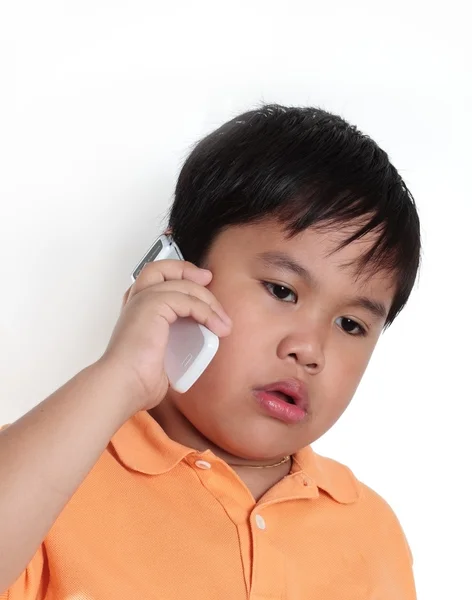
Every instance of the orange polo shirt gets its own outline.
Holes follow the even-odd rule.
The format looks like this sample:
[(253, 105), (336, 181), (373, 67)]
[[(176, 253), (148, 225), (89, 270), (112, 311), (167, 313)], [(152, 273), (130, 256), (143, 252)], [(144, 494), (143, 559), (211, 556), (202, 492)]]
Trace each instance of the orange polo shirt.
[(198, 452), (172, 441), (146, 411), (142, 411), (124, 424), (64, 509), (23, 574), (0, 598), (11, 600), (276, 600), (378, 600), (412, 600), (416, 599), (411, 552), (399, 522), (389, 505), (371, 489), (358, 481), (346, 466), (317, 454), (308, 446), (295, 455), (291, 473), (272, 488), (257, 502), (234, 471), (210, 451)]

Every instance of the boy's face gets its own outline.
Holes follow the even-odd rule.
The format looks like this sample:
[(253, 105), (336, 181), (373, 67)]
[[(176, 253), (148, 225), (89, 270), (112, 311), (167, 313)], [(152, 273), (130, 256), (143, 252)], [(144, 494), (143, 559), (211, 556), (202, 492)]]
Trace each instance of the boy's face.
[[(180, 443), (196, 446), (195, 436), (202, 436), (232, 456), (254, 460), (271, 459), (291, 454), (316, 440), (332, 427), (347, 407), (362, 377), (386, 319), (369, 308), (369, 303), (389, 311), (395, 290), (392, 278), (382, 273), (355, 279), (356, 259), (369, 248), (375, 237), (350, 244), (344, 250), (328, 255), (349, 232), (321, 232), (310, 229), (288, 240), (281, 226), (274, 221), (228, 228), (217, 237), (209, 253), (206, 266), (214, 273), (210, 288), (234, 322), (231, 334), (221, 339), (218, 352), (203, 375), (185, 395), (178, 395), (172, 389), (156, 412), (156, 418), (167, 422), (178, 414)], [(301, 389), (306, 391), (306, 410), (289, 408), (277, 417), (270, 397), (260, 393), (261, 388), (284, 380), (297, 380)], [(186, 427), (189, 435), (188, 441), (184, 440)]]

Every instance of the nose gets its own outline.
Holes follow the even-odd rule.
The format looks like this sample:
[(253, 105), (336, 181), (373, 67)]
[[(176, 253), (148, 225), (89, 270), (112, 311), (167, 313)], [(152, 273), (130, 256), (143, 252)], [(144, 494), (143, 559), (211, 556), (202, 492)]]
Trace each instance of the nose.
[(286, 336), (279, 344), (277, 351), (278, 357), (283, 360), (292, 361), (304, 369), (310, 374), (316, 374), (322, 371), (325, 365), (325, 356), (323, 339), (321, 333), (306, 332), (292, 333)]

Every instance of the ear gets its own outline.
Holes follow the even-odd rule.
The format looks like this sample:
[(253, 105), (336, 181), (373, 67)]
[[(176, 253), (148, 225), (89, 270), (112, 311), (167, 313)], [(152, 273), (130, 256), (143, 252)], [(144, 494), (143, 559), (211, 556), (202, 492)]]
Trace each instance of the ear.
[(168, 227), (164, 232), (165, 235), (172, 235), (172, 228)]

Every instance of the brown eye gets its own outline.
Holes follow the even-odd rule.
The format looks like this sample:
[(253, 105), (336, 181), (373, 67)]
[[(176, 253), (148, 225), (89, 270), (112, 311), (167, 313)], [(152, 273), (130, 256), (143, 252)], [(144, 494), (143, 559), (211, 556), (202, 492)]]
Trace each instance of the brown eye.
[(349, 318), (345, 317), (341, 317), (336, 320), (343, 331), (353, 336), (365, 336), (367, 332), (366, 332), (365, 328), (355, 321)]
[(277, 299), (284, 302), (296, 302), (297, 298), (296, 294), (289, 288), (282, 285), (268, 282), (262, 282), (264, 286), (271, 295)]

